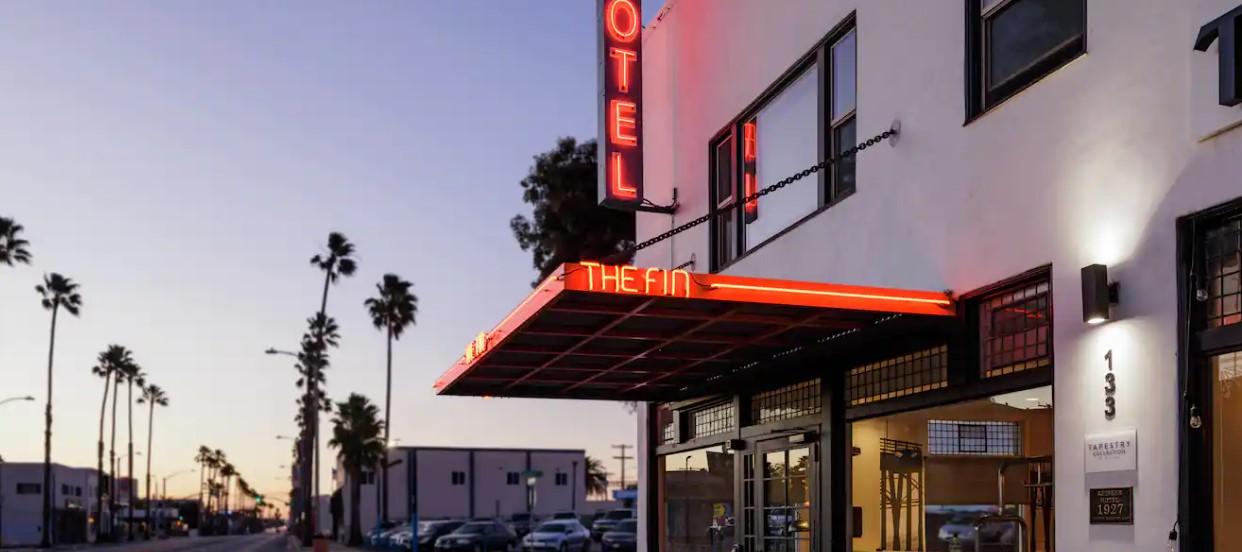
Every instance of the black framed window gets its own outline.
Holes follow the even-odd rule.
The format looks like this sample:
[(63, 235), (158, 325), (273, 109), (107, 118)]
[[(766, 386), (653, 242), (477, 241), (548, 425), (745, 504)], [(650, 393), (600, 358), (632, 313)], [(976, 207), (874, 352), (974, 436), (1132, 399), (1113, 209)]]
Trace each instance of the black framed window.
[(747, 196), (857, 145), (855, 114), (857, 105), (857, 35), (852, 15), (790, 68), (783, 76), (709, 142), (711, 207), (712, 270), (716, 272), (752, 250), (761, 247), (856, 190), (856, 169), (852, 158), (761, 198), (743, 202)]
[(691, 438), (707, 437), (727, 433), (735, 428), (735, 420), (736, 410), (732, 402), (725, 402), (693, 410), (689, 414), (689, 425), (693, 433)]
[(465, 485), (466, 481), (466, 475), (464, 471), (452, 471), (451, 474), (451, 484), (455, 486)]
[(968, 119), (979, 115), (1041, 79), (1086, 51), (1086, 0), (966, 0), (967, 38), (967, 104)]
[(1050, 297), (1050, 279), (1044, 278), (1008, 288), (986, 295), (978, 300), (979, 337), (981, 348), (981, 375), (986, 378), (1005, 375), (1050, 366), (1052, 362), (1052, 309)]
[(41, 494), (41, 485), (36, 483), (18, 483), (16, 486), (16, 494), (21, 495), (28, 495)]
[(567, 473), (559, 472), (554, 474), (555, 476), (555, 486), (568, 486), (569, 477)]
[(506, 475), (506, 485), (513, 486), (519, 485), (520, 481), (520, 476), (518, 472), (508, 472)]

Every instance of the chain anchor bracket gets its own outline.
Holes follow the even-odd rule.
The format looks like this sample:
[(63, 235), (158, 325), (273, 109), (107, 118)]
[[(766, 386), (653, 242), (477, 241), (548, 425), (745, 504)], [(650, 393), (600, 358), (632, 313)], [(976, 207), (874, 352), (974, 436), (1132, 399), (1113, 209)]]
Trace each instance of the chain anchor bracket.
[(634, 209), (638, 212), (643, 212), (672, 215), (676, 213), (679, 207), (678, 198), (678, 190), (675, 186), (672, 190), (672, 202), (668, 205), (658, 205), (645, 198), (643, 199), (641, 204)]

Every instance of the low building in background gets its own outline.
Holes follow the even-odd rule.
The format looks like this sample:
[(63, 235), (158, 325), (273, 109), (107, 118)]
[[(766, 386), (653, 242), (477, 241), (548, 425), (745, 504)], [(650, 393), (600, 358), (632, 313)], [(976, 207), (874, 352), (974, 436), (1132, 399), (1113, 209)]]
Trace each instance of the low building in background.
[[(43, 481), (43, 465), (40, 461), (19, 463), (0, 463), (0, 547), (40, 545), (42, 535)], [(97, 483), (96, 470), (52, 464), (53, 514), (53, 544), (90, 543), (94, 540), (92, 523), (95, 517)]]
[[(417, 497), (416, 512), (419, 520), (494, 518), (509, 519), (515, 514), (532, 514), (537, 518), (547, 517), (555, 512), (574, 511), (584, 515), (594, 513), (597, 508), (585, 499), (585, 450), (426, 447), (397, 447), (388, 450), (389, 478), (388, 519), (396, 523), (412, 519), (411, 496)], [(365, 471), (360, 492), (360, 520), (364, 532), (375, 526), (380, 502), (378, 479), (374, 471)], [(341, 493), (343, 519), (336, 520), (342, 538), (348, 535), (351, 504), (349, 486), (351, 481), (338, 460), (333, 473), (334, 489)]]

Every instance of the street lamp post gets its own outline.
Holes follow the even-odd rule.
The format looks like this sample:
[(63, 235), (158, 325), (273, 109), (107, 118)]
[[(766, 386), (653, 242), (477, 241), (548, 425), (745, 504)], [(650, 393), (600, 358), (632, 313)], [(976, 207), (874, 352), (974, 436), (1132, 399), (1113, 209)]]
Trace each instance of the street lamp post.
[(32, 396), (15, 396), (0, 400), (0, 405), (16, 401), (33, 401), (36, 399)]
[[(17, 401), (25, 401), (30, 402), (36, 399), (32, 396), (16, 396), (0, 400), (0, 405)], [(0, 490), (0, 545), (3, 545), (3, 513), (4, 493)], [(2, 457), (0, 457), (0, 489), (3, 489), (3, 471), (4, 461)]]
[[(167, 484), (168, 480), (176, 476), (191, 472), (193, 471), (193, 468), (189, 468), (168, 475), (162, 478), (162, 493), (159, 494), (160, 498), (159, 503), (160, 506), (158, 510), (159, 516), (156, 520), (156, 526), (157, 532), (162, 522), (163, 512), (166, 500), (167, 500)], [(148, 504), (148, 517), (150, 517), (150, 504)]]
[[(306, 500), (303, 506), (309, 514), (310, 524), (310, 530), (314, 531), (316, 510), (315, 506), (316, 498), (313, 490), (317, 484), (318, 474), (317, 465), (315, 465), (317, 451), (315, 450), (316, 440), (309, 444), (310, 453), (309, 458), (302, 458), (300, 462), (311, 462), (313, 475), (312, 480), (303, 482), (305, 486), (302, 493)], [(282, 355), (299, 358), (298, 353), (270, 347), (263, 352), (268, 355)], [(295, 440), (284, 436), (277, 436), (278, 439), (287, 439), (295, 441), (295, 449), (300, 445), (305, 446), (300, 439)], [(311, 388), (311, 382), (307, 381), (307, 393)], [(317, 435), (317, 427), (313, 434)]]

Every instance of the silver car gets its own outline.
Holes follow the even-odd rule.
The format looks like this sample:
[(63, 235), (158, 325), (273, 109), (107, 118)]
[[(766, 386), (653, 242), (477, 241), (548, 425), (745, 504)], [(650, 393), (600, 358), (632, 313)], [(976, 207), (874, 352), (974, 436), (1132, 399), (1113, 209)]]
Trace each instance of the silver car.
[(522, 548), (527, 551), (544, 550), (560, 552), (586, 552), (590, 549), (591, 537), (590, 532), (576, 520), (557, 520), (542, 523), (537, 527), (522, 540)]

